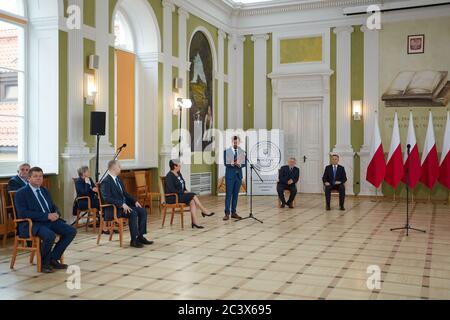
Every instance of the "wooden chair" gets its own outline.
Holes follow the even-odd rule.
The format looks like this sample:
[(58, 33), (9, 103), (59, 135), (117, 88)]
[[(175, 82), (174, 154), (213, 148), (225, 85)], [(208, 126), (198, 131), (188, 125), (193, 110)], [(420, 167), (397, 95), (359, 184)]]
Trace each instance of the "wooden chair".
[[(42, 268), (41, 249), (41, 240), (38, 236), (33, 236), (32, 231), (33, 223), (31, 219), (17, 219), (17, 215), (14, 201), (16, 192), (9, 192), (10, 199), (12, 204), (12, 208), (14, 220), (14, 230), (15, 234), (14, 239), (14, 244), (11, 262), (10, 269), (14, 269), (15, 264), (18, 252), (21, 251), (25, 251), (30, 252), (30, 264), (34, 264), (34, 258), (37, 257), (37, 272), (41, 272)], [(29, 233), (29, 238), (22, 238), (18, 233), (18, 223), (28, 223)], [(64, 263), (64, 257), (61, 257), (61, 263)], [(28, 242), (31, 242), (31, 246), (28, 246)]]
[[(75, 226), (77, 229), (83, 226), (79, 223), (82, 218), (83, 213), (87, 214), (86, 218), (86, 222), (84, 225), (87, 232), (89, 226), (93, 226), (93, 232), (96, 233), (97, 229), (97, 218), (98, 212), (97, 208), (92, 208), (92, 205), (91, 200), (89, 196), (84, 196), (80, 197), (77, 197), (75, 200), (77, 203), (82, 200), (87, 200), (88, 205), (88, 209), (84, 210), (77, 209), (77, 216), (75, 224)], [(75, 177), (73, 180), (75, 185), (77, 179)]]
[[(289, 190), (285, 190), (284, 192), (284, 196), (286, 200), (287, 199), (289, 198), (291, 193), (290, 192)], [(277, 198), (278, 206), (278, 208), (281, 208), (282, 203), (279, 198)], [(296, 199), (294, 199), (293, 203), (294, 209), (296, 206)]]
[(151, 192), (148, 184), (147, 183), (146, 174), (148, 173), (145, 171), (135, 171), (134, 174), (136, 186), (137, 194), (137, 201), (141, 203), (144, 207), (148, 206), (150, 209), (150, 214), (152, 214), (152, 207), (154, 196), (158, 201), (160, 210), (162, 209), (161, 200), (161, 193), (157, 192)]
[[(117, 212), (118, 214), (118, 208), (111, 204), (105, 204), (101, 193), (100, 184), (97, 184), (98, 192), (99, 196), (100, 214), (100, 224), (98, 236), (97, 241), (97, 245), (99, 245), (104, 228), (107, 227), (109, 231), (109, 241), (112, 241), (113, 236), (117, 227), (119, 234), (119, 241), (120, 247), (123, 247), (123, 239), (124, 227), (126, 226), (128, 219), (123, 217), (119, 218)], [(113, 212), (113, 221), (105, 221), (105, 208), (112, 208)]]
[(7, 184), (3, 182), (0, 186), (0, 235), (3, 235), (2, 246), (5, 247), (6, 245), (7, 238), (9, 234), (14, 232), (14, 223), (12, 215), (13, 209), (7, 190)]
[[(167, 194), (166, 191), (165, 187), (166, 177), (162, 176), (160, 178), (161, 186), (161, 190), (163, 190), (162, 203), (162, 212), (163, 214), (162, 227), (164, 227), (166, 218), (167, 210), (171, 210), (171, 221), (170, 225), (172, 226), (173, 225), (175, 213), (180, 214), (181, 222), (181, 226), (183, 230), (184, 228), (184, 213), (186, 212), (190, 212), (190, 207), (183, 203), (179, 203), (179, 201), (178, 194), (173, 193), (171, 194)], [(165, 199), (169, 196), (175, 196), (175, 203), (173, 204), (168, 204)]]

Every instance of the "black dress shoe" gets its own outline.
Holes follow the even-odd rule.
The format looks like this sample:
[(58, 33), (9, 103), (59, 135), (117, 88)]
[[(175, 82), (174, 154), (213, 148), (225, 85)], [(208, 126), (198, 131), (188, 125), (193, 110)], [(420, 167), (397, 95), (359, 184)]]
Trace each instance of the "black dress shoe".
[(147, 240), (145, 237), (141, 236), (137, 239), (141, 244), (146, 245), (151, 245), (155, 242)]
[(198, 229), (205, 229), (203, 228), (205, 227), (194, 224), (192, 224), (192, 228), (195, 229), (195, 228)]
[(215, 213), (213, 212), (209, 214), (203, 213), (202, 211), (202, 214), (203, 218), (207, 217), (211, 217), (215, 215)]
[(288, 204), (288, 205), (290, 209), (294, 209), (294, 205), (292, 204)]
[(340, 211), (345, 211), (346, 210), (345, 207), (340, 207)]
[(286, 204), (284, 203), (282, 204), (281, 204), (280, 208), (284, 209), (286, 206)]
[(53, 268), (49, 265), (45, 266), (43, 265), (41, 268), (41, 273), (48, 274), (52, 273), (54, 272)]
[(137, 240), (136, 241), (132, 241), (130, 242), (130, 246), (136, 248), (142, 248), (145, 246), (142, 243)]
[(331, 211), (331, 207), (326, 207), (326, 211)]
[(66, 270), (68, 269), (68, 265), (60, 263), (59, 261), (54, 260), (52, 261), (51, 262), (51, 266), (53, 269), (60, 270)]

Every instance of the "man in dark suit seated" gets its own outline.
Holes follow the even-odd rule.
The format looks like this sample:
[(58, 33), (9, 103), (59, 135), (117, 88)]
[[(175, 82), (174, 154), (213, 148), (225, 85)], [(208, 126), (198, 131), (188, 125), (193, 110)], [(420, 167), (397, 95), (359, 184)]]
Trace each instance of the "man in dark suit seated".
[[(118, 218), (122, 217), (128, 219), (131, 238), (130, 246), (137, 248), (141, 248), (145, 245), (149, 245), (153, 244), (153, 241), (148, 241), (144, 236), (147, 232), (147, 213), (140, 203), (134, 199), (131, 195), (127, 193), (123, 184), (119, 177), (122, 170), (118, 161), (110, 161), (108, 165), (109, 174), (106, 177), (102, 182), (100, 187), (102, 196), (105, 203), (114, 205), (117, 209)], [(105, 220), (109, 221), (113, 220), (113, 210), (110, 208), (105, 208)]]
[(335, 190), (339, 191), (339, 202), (341, 211), (345, 211), (344, 202), (345, 204), (345, 184), (347, 180), (346, 172), (344, 167), (339, 165), (339, 161), (340, 159), (338, 155), (333, 155), (331, 159), (331, 165), (327, 166), (324, 173), (323, 178), (323, 182), (325, 186), (326, 206), (326, 210), (329, 211), (331, 210), (331, 191)]
[(8, 192), (15, 191), (16, 191), (24, 187), (28, 184), (28, 173), (31, 167), (28, 163), (24, 163), (19, 166), (18, 171), (17, 170), (18, 175), (10, 179), (8, 183), (7, 190)]
[[(296, 159), (291, 157), (288, 161), (288, 165), (282, 167), (279, 172), (279, 181), (277, 186), (277, 190), (281, 204), (281, 208), (285, 208), (287, 205), (290, 209), (294, 208), (293, 203), (297, 194), (297, 189), (296, 184), (298, 183), (300, 175), (300, 170), (296, 166)], [(286, 202), (284, 194), (284, 190), (290, 190), (290, 195), (289, 200)]]
[[(31, 219), (33, 223), (32, 232), (34, 236), (38, 236), (42, 241), (41, 247), (42, 273), (52, 273), (54, 269), (63, 270), (69, 267), (59, 262), (64, 252), (76, 236), (76, 229), (68, 225), (62, 220), (58, 209), (52, 200), (49, 191), (42, 187), (43, 183), (43, 173), (42, 169), (37, 167), (29, 169), (29, 184), (18, 191), (15, 198), (15, 203), (18, 219)], [(18, 232), (21, 237), (28, 237), (29, 227), (26, 222), (21, 222), (18, 227)], [(61, 238), (55, 246), (55, 239), (58, 234)]]

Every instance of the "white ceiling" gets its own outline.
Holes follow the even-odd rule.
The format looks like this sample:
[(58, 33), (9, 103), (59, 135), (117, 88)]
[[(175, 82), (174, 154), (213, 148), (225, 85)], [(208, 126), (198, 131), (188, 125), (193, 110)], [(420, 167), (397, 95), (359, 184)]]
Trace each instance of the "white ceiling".
[(271, 7), (280, 5), (293, 4), (301, 4), (315, 2), (320, 2), (325, 0), (221, 0), (230, 6), (235, 8), (238, 7), (242, 7), (247, 8), (245, 7), (258, 8)]

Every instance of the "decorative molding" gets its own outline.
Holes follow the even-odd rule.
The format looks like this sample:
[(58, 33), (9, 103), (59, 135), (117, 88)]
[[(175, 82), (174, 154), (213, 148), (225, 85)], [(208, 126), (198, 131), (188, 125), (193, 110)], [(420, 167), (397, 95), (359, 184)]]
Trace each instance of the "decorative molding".
[(172, 11), (170, 12), (174, 12), (176, 8), (175, 3), (171, 0), (162, 0), (162, 6), (164, 9), (168, 8)]

